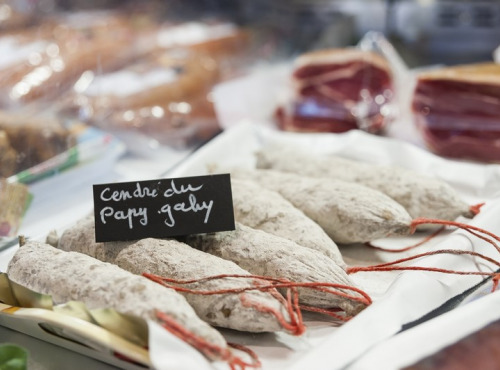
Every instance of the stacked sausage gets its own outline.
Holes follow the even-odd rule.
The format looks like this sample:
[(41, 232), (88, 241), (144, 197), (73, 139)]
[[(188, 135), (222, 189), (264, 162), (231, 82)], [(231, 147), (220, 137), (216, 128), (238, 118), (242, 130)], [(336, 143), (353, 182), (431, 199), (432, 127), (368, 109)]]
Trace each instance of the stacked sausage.
[[(258, 290), (269, 281), (296, 283), (300, 305), (320, 309), (340, 309), (348, 316), (353, 316), (370, 303), (350, 279), (337, 245), (364, 242), (393, 235), (408, 235), (412, 230), (412, 220), (417, 217), (448, 219), (472, 215), (468, 205), (447, 184), (401, 169), (371, 166), (333, 157), (315, 157), (291, 148), (269, 146), (258, 153), (257, 168), (250, 170), (237, 169), (232, 172), (232, 190), (237, 230), (208, 234), (190, 235), (180, 240), (147, 239), (131, 242), (95, 243), (94, 218), (88, 217), (69, 229), (54, 243), (57, 248), (34, 242), (20, 248), (9, 266), (9, 275), (15, 281), (38, 291), (54, 295), (57, 302), (79, 299), (93, 306), (107, 305), (151, 319), (159, 318), (150, 312), (134, 311), (138, 301), (150, 299), (143, 296), (153, 288), (155, 293), (151, 299), (163, 294), (176, 297), (179, 309), (172, 308), (169, 303), (146, 303), (168, 314), (181, 325), (219, 348), (226, 348), (225, 342), (204, 324), (250, 332), (270, 332), (283, 331), (298, 335), (303, 332), (300, 320), (284, 299), (289, 293), (286, 284)], [(172, 282), (168, 288), (156, 285), (140, 275), (145, 273), (161, 276)], [(327, 284), (331, 290), (318, 289), (316, 284)], [(123, 287), (118, 287), (118, 281), (130, 281)], [(186, 281), (191, 281), (188, 289), (181, 289)], [(196, 292), (216, 292), (220, 294), (196, 294)], [(188, 319), (188, 313), (201, 319)], [(97, 276), (101, 270), (110, 275)], [(103, 283), (101, 279), (117, 283)], [(381, 171), (388, 176), (380, 178)], [(115, 285), (122, 293), (114, 291)]]

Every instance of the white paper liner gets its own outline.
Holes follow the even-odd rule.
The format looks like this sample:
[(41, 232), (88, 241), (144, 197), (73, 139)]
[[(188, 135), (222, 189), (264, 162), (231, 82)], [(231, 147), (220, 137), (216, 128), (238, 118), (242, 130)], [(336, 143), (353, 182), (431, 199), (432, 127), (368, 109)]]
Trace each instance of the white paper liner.
[(151, 362), (156, 370), (168, 369), (189, 370), (195, 369), (202, 370), (209, 370), (213, 368), (209, 361), (203, 355), (188, 344), (172, 334), (155, 322), (148, 321), (149, 335), (149, 351)]
[(160, 46), (166, 48), (185, 45), (194, 45), (220, 38), (229, 37), (235, 34), (237, 30), (235, 25), (230, 23), (212, 24), (214, 25), (205, 24), (198, 22), (188, 22), (177, 26), (168, 27), (160, 31), (157, 37), (157, 41)]
[[(411, 365), (425, 357), (434, 354), (438, 350), (454, 343), (472, 333), (495, 321), (500, 319), (500, 292), (498, 291), (481, 299), (459, 308), (439, 317), (398, 335), (383, 342), (370, 351), (358, 361), (347, 369), (379, 369), (394, 370)], [(405, 356), (393, 356), (394, 353), (403, 353)]]

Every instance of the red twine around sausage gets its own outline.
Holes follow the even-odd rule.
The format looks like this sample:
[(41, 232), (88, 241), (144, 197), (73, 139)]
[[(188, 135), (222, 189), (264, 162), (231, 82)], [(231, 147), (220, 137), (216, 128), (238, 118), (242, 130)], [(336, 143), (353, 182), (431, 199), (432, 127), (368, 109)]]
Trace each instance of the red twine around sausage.
[(260, 368), (261, 364), (260, 361), (254, 352), (243, 346), (235, 344), (228, 344), (229, 346), (242, 351), (250, 355), (252, 362), (247, 362), (233, 354), (228, 348), (224, 348), (210, 343), (188, 330), (168, 315), (160, 311), (156, 311), (156, 316), (163, 328), (164, 328), (173, 334), (191, 345), (205, 355), (207, 358), (220, 360), (228, 362), (231, 370), (253, 368)]
[[(296, 335), (300, 335), (306, 330), (302, 320), (301, 309), (311, 311), (318, 312), (343, 321), (347, 321), (350, 317), (342, 316), (338, 314), (336, 309), (324, 309), (302, 305), (299, 305), (299, 296), (297, 288), (308, 288), (328, 294), (336, 295), (367, 306), (372, 303), (370, 296), (362, 290), (355, 287), (339, 284), (323, 282), (295, 282), (285, 279), (281, 279), (257, 275), (221, 274), (198, 279), (188, 280), (179, 280), (166, 278), (152, 274), (147, 273), (143, 273), (144, 276), (162, 285), (180, 292), (203, 295), (226, 294), (236, 294), (254, 290), (271, 292), (277, 298), (283, 302), (283, 298), (275, 289), (281, 288), (287, 291), (287, 298), (284, 303), (292, 323), (287, 323), (282, 314), (274, 309), (260, 305), (256, 308), (261, 311), (273, 313), (277, 318), (285, 329)], [(250, 279), (260, 281), (252, 286), (239, 288), (221, 289), (210, 291), (199, 290), (182, 287), (177, 286), (224, 278), (231, 278)], [(253, 303), (243, 298), (242, 303), (246, 305)], [(340, 290), (350, 291), (355, 294), (350, 294)]]
[[(261, 312), (273, 314), (277, 319), (282, 327), (286, 330), (295, 335), (301, 335), (305, 331), (305, 327), (303, 323), (301, 314), (298, 303), (298, 294), (296, 290), (288, 290), (286, 301), (277, 291), (273, 291), (275, 286), (257, 284), (257, 280), (254, 287), (248, 287), (225, 289), (221, 289), (210, 291), (199, 290), (177, 286), (176, 284), (182, 285), (196, 283), (204, 281), (234, 277), (248, 277), (248, 275), (222, 275), (212, 276), (205, 278), (190, 280), (180, 280), (165, 278), (157, 275), (146, 273), (142, 273), (145, 277), (164, 286), (180, 292), (201, 295), (230, 294), (240, 294), (240, 299), (243, 305), (247, 307), (251, 306)], [(243, 293), (252, 290), (268, 291), (285, 306), (290, 317), (290, 324), (279, 310), (252, 301), (246, 297)]]

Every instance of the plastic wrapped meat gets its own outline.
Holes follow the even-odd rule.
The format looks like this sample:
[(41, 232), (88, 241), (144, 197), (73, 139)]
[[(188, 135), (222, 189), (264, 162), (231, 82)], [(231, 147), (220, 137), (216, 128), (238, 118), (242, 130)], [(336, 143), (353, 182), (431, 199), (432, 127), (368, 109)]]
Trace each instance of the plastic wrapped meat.
[(184, 48), (197, 53), (208, 55), (219, 60), (235, 57), (243, 53), (248, 45), (249, 41), (249, 34), (231, 22), (196, 22), (192, 21), (173, 25), (169, 24), (163, 24), (154, 35), (154, 44), (161, 49), (167, 49)]
[(113, 111), (159, 105), (186, 100), (207, 92), (217, 80), (219, 71), (217, 63), (211, 58), (188, 55), (179, 56), (164, 52), (145, 58), (118, 70), (102, 74), (88, 74), (80, 79), (75, 85), (76, 95), (71, 103), (79, 109), (82, 118), (90, 118), (101, 117), (108, 112)]
[(11, 105), (16, 106), (24, 103), (28, 103), (41, 98), (46, 99), (55, 97), (68, 88), (86, 71), (100, 69), (104, 70), (114, 68), (129, 59), (129, 53), (126, 48), (128, 42), (124, 40), (101, 40), (97, 42), (93, 41), (83, 41), (78, 43), (74, 48), (69, 46), (65, 48), (61, 49), (55, 44), (51, 44), (50, 52), (54, 51), (53, 56), (48, 58), (46, 62), (29, 69), (25, 75), (10, 88), (8, 94), (11, 101)]
[(4, 1), (0, 5), (0, 31), (10, 30), (28, 26), (33, 23), (35, 14), (34, 10), (22, 6), (14, 6), (17, 4), (10, 4)]
[(62, 111), (66, 115), (75, 116), (100, 128), (113, 133), (131, 147), (136, 146), (139, 135), (148, 146), (151, 140), (159, 144), (182, 147), (207, 140), (220, 131), (213, 104), (209, 99), (209, 91), (219, 76), (219, 67), (217, 62), (209, 57), (183, 53), (181, 56), (167, 52), (163, 52), (142, 59), (119, 70), (99, 75), (90, 73), (82, 77), (75, 85), (76, 93), (71, 96)]
[(492, 63), (483, 63), (442, 68), (422, 73), (418, 77), (413, 97), (412, 107), (416, 124), (421, 131), (424, 139), (429, 148), (437, 154), (449, 157), (487, 161), (500, 161), (500, 65)]
[(390, 104), (393, 96), (393, 83), (390, 67), (386, 60), (378, 54), (353, 48), (316, 51), (302, 55), (296, 60), (293, 73), (294, 90), (292, 99), (277, 110), (278, 125), (284, 130), (297, 131), (342, 132), (352, 129), (361, 129), (371, 132), (379, 132), (384, 128), (391, 114)]
[(178, 148), (182, 148), (208, 140), (221, 131), (215, 112), (213, 104), (204, 94), (185, 101), (175, 101), (164, 104), (132, 109), (117, 110), (100, 123), (95, 124), (113, 133), (120, 138), (123, 142), (135, 145), (139, 136), (152, 139), (147, 141), (151, 146), (153, 142)]
[(95, 14), (76, 21), (74, 17), (51, 19), (39, 26), (35, 32), (22, 31), (18, 33), (12, 33), (0, 38), (0, 49), (3, 55), (8, 55), (0, 63), (0, 77), (2, 94), (1, 103), (4, 108), (16, 108), (24, 104), (40, 100), (49, 101), (69, 88), (85, 71), (92, 70), (104, 71), (120, 67), (145, 51), (134, 43), (135, 31), (132, 26), (117, 20), (111, 16), (107, 16), (104, 20)]

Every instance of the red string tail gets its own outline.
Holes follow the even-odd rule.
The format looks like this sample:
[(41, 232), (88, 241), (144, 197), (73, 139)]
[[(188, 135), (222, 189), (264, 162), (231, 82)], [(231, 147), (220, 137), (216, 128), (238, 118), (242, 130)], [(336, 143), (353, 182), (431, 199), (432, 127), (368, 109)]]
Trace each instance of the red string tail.
[(479, 227), (459, 222), (453, 221), (435, 219), (421, 218), (417, 218), (412, 221), (411, 226), (411, 233), (415, 232), (418, 225), (425, 224), (437, 224), (445, 226), (453, 226), (461, 229), (466, 231), (475, 236), (489, 243), (500, 253), (500, 249), (495, 241), (500, 242), (500, 237), (495, 234), (488, 231)]
[(249, 363), (243, 361), (238, 357), (234, 357), (235, 361), (233, 362), (233, 366), (231, 366), (232, 370), (236, 364), (238, 366), (242, 369), (247, 368), (245, 367), (259, 368), (262, 366), (260, 361), (256, 353), (249, 348), (239, 344), (233, 343), (228, 343), (228, 346), (237, 350), (245, 353), (251, 358), (252, 362), (251, 364), (247, 364)]
[(403, 258), (397, 260), (376, 265), (369, 266), (353, 267), (348, 267), (347, 272), (349, 274), (365, 271), (373, 271), (379, 268), (391, 266), (414, 260), (422, 257), (434, 255), (444, 254), (465, 255), (469, 255), (480, 258), (486, 261), (496, 265), (500, 268), (500, 262), (497, 261), (478, 252), (472, 251), (460, 250), (448, 249), (442, 250), (430, 251), (407, 257)]
[[(483, 254), (477, 252), (460, 250), (449, 249), (447, 250), (439, 250), (422, 253), (409, 257), (400, 259), (390, 262), (371, 266), (361, 267), (347, 267), (347, 273), (350, 274), (365, 271), (386, 271), (413, 270), (428, 271), (461, 275), (477, 275), (491, 277), (493, 281), (493, 285), (492, 292), (497, 289), (500, 279), (500, 274), (496, 272), (468, 271), (462, 271), (431, 267), (409, 266), (395, 266), (409, 261), (426, 256), (437, 254), (448, 254), (463, 255), (467, 254), (481, 259), (500, 267), (500, 262)], [(453, 226), (461, 229), (485, 241), (490, 244), (500, 253), (500, 248), (496, 242), (500, 242), (500, 237), (493, 233), (479, 227), (455, 221), (423, 218), (417, 218), (412, 221), (410, 231), (414, 233), (418, 225), (429, 224), (435, 224), (443, 226)], [(482, 204), (473, 207), (478, 212)], [(405, 248), (398, 251), (408, 250), (410, 248)]]
[(415, 244), (406, 247), (395, 249), (386, 248), (378, 246), (376, 246), (369, 242), (365, 243), (366, 246), (371, 248), (385, 252), (396, 253), (404, 252), (418, 247), (428, 242), (437, 236), (444, 230), (445, 230), (445, 226), (442, 226), (429, 235), (419, 242)]
[(300, 305), (301, 309), (305, 311), (315, 312), (318, 313), (329, 316), (335, 319), (345, 322), (349, 321), (352, 317), (353, 316), (348, 316), (339, 314), (340, 310), (342, 309), (333, 308), (327, 309), (304, 305)]
[(469, 208), (470, 212), (475, 216), (476, 215), (480, 212), (480, 210), (485, 203), (477, 203), (479, 204), (471, 205)]
[[(212, 360), (221, 360), (227, 362), (231, 369), (236, 369), (257, 368), (261, 366), (260, 362), (255, 354), (250, 349), (244, 351), (252, 355), (252, 362), (247, 362), (232, 353), (227, 347), (223, 347), (210, 343), (203, 338), (198, 336), (181, 325), (175, 320), (164, 312), (157, 311), (156, 316), (162, 327), (189, 344), (198, 350), (208, 358)], [(242, 345), (239, 349), (245, 348)]]
[(496, 291), (498, 288), (500, 277), (500, 273), (496, 273), (493, 277), (492, 279), (493, 283), (492, 292)]
[(472, 251), (456, 250), (450, 249), (452, 250), (439, 250), (427, 252), (412, 256), (381, 264), (369, 266), (352, 267), (348, 267), (347, 272), (349, 274), (361, 272), (382, 271), (425, 271), (461, 275), (472, 275), (492, 277), (493, 281), (493, 287), (492, 291), (496, 291), (500, 277), (500, 273), (476, 271), (463, 271), (440, 268), (432, 267), (410, 266), (396, 266), (422, 257), (441, 254), (465, 255), (469, 255), (480, 258), (497, 266), (500, 267), (500, 262), (497, 261), (480, 253)]

